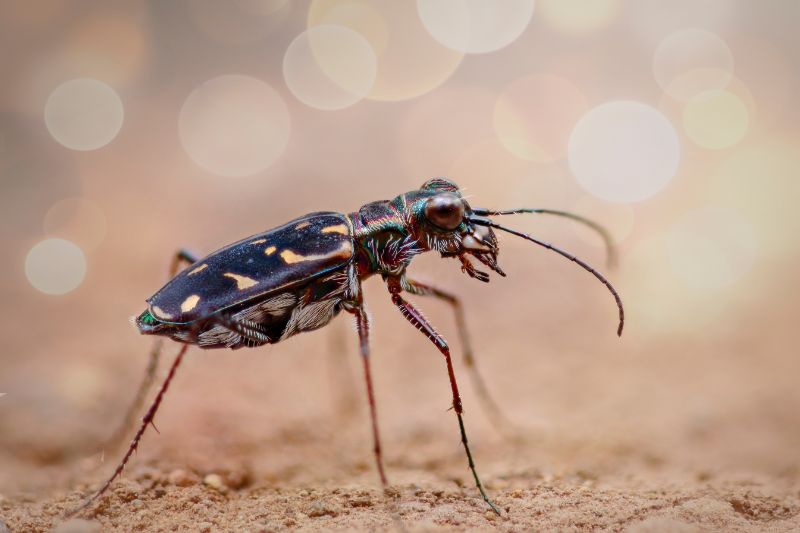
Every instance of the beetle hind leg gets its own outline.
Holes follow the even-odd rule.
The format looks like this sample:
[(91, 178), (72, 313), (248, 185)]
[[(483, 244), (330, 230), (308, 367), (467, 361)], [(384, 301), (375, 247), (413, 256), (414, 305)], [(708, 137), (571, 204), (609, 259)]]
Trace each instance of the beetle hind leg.
[(171, 382), (188, 348), (188, 345), (183, 345), (178, 353), (162, 385), (142, 420), (138, 430), (130, 444), (126, 453), (113, 473), (101, 487), (88, 498), (78, 507), (67, 513), (66, 518), (74, 516), (86, 509), (95, 501), (106, 492), (111, 485), (122, 473), (129, 460), (137, 449), (141, 439), (149, 425), (155, 426), (153, 421), (156, 413)]
[[(118, 448), (133, 425), (136, 415), (140, 410), (155, 379), (163, 348), (163, 338), (157, 338), (153, 342), (145, 372), (133, 400), (126, 411), (122, 421), (103, 447), (104, 451), (112, 451)], [(190, 265), (196, 262), (197, 258), (190, 252), (185, 249), (180, 249), (171, 258), (168, 274), (168, 280), (176, 275), (181, 265)]]
[(373, 451), (382, 486), (384, 490), (389, 487), (383, 463), (381, 443), (377, 418), (377, 411), (370, 366), (369, 331), (369, 320), (366, 312), (362, 305), (352, 308), (354, 309), (346, 308), (349, 312), (355, 315), (356, 321), (356, 325), (359, 336), (359, 343), (361, 356), (364, 370), (364, 374), (369, 405), (373, 439)]

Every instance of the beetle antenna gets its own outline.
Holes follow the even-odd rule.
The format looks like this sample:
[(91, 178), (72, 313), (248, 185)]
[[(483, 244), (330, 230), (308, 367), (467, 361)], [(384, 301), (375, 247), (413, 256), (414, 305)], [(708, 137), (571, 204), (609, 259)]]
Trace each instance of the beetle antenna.
[(614, 298), (619, 311), (619, 323), (616, 335), (621, 336), (624, 325), (624, 308), (620, 297), (618, 293), (611, 283), (601, 274), (589, 264), (567, 252), (556, 247), (546, 242), (537, 239), (529, 235), (506, 227), (487, 219), (477, 218), (470, 218), (470, 221), (476, 224), (490, 227), (504, 231), (520, 237), (530, 241), (549, 250), (553, 251), (574, 262), (593, 275), (608, 288)]
[(601, 225), (587, 218), (566, 211), (536, 208), (522, 208), (498, 211), (481, 208), (473, 208), (473, 212), (477, 215), (482, 216), (510, 215), (517, 214), (547, 214), (567, 218), (582, 224), (590, 228), (600, 235), (604, 242), (606, 250), (606, 263), (609, 268), (615, 267), (617, 263), (617, 259), (616, 248), (609, 232)]

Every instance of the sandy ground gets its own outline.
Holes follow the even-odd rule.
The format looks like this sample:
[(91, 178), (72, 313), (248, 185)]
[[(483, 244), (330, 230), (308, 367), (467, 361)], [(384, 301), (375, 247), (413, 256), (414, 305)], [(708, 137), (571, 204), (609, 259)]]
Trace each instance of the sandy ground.
[[(791, 531), (800, 529), (800, 433), (797, 422), (796, 360), (777, 339), (755, 343), (746, 327), (715, 338), (690, 336), (656, 343), (634, 332), (618, 341), (602, 293), (581, 308), (516, 311), (502, 302), (515, 286), (501, 284), (484, 304), (484, 321), (470, 320), (483, 374), (514, 427), (495, 428), (480, 405), (467, 373), (460, 367), (467, 427), (480, 473), (503, 514), (495, 518), (478, 496), (467, 469), (449, 399), (444, 366), (437, 353), (392, 311), (375, 279), (366, 284), (374, 321), (375, 380), (391, 491), (384, 497), (373, 465), (369, 427), (352, 327), (342, 318), (327, 328), (274, 347), (230, 353), (190, 351), (155, 421), (161, 433), (149, 431), (120, 482), (80, 519), (64, 523), (61, 517), (109, 474), (122, 451), (98, 452), (133, 396), (150, 342), (121, 325), (89, 344), (60, 324), (13, 367), (14, 381), (7, 380), (0, 430), (0, 519), (12, 531), (220, 531), (327, 530), (377, 530), (397, 528), (397, 519), (409, 530), (495, 529), (503, 530), (714, 531)], [(432, 302), (421, 302), (430, 318), (454, 339), (454, 324), (446, 309)], [(463, 282), (468, 301), (487, 289)], [(525, 335), (541, 338), (536, 349), (525, 348)], [(159, 375), (163, 376), (176, 348), (171, 345)], [(579, 334), (570, 334), (571, 314)], [(776, 332), (791, 325), (772, 322)], [(445, 272), (430, 262), (434, 274)], [(523, 327), (534, 316), (536, 326)]]

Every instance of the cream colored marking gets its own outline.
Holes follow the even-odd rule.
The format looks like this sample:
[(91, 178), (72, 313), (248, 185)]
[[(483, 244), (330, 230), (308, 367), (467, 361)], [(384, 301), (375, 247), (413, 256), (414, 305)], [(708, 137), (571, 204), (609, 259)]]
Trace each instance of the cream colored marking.
[(294, 228), (297, 230), (304, 228), (310, 225), (310, 223), (308, 222), (303, 222), (299, 224)]
[(224, 273), (223, 275), (230, 278), (236, 280), (237, 288), (240, 290), (246, 289), (255, 285), (259, 282), (248, 277), (232, 273)]
[(172, 314), (167, 313), (157, 306), (152, 307), (153, 314), (157, 317), (156, 318), (166, 319), (168, 320), (173, 318)]
[(291, 250), (283, 250), (280, 254), (281, 257), (286, 264), (291, 264), (308, 261), (329, 259), (335, 257), (350, 258), (352, 251), (351, 243), (348, 240), (342, 243), (339, 249), (327, 254), (311, 255), (306, 256), (300, 255)]
[(200, 296), (195, 294), (187, 297), (181, 305), (181, 311), (185, 313), (190, 311), (195, 308), (197, 304), (200, 300)]
[(272, 246), (267, 247), (264, 252), (267, 256), (271, 255), (276, 251), (276, 247), (274, 245), (270, 245)]
[(258, 244), (262, 244), (266, 242), (266, 239), (265, 239), (261, 238), (263, 239), (258, 239), (251, 242), (248, 244), (254, 245)]
[(201, 265), (190, 271), (187, 275), (191, 276), (197, 273), (198, 273), (208, 267), (209, 266), (205, 263)]
[(326, 227), (321, 230), (322, 233), (338, 233), (344, 235), (349, 235), (348, 227), (344, 224), (337, 225), (331, 226)]

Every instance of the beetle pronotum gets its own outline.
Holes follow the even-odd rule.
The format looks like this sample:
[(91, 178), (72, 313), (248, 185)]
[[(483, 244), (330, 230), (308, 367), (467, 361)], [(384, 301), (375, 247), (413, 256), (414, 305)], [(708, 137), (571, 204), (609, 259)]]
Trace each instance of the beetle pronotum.
[[(469, 258), (474, 258), (501, 276), (506, 276), (497, 263), (499, 247), (493, 228), (510, 233), (556, 252), (579, 265), (600, 280), (613, 295), (619, 312), (618, 335), (622, 333), (624, 314), (621, 298), (607, 279), (585, 262), (549, 244), (496, 223), (489, 217), (522, 213), (550, 214), (573, 219), (598, 231), (610, 247), (609, 235), (597, 224), (572, 213), (543, 209), (520, 209), (500, 211), (470, 207), (455, 183), (441, 177), (426, 181), (420, 189), (400, 195), (391, 200), (368, 203), (352, 214), (321, 212), (308, 214), (277, 228), (243, 239), (198, 260), (182, 250), (173, 258), (170, 281), (147, 301), (149, 307), (134, 320), (141, 333), (166, 337), (184, 343), (121, 462), (106, 483), (72, 513), (84, 509), (105, 492), (123, 470), (155, 414), (189, 344), (205, 348), (238, 348), (274, 344), (293, 335), (322, 327), (343, 310), (355, 316), (359, 338), (372, 426), (376, 465), (383, 487), (388, 485), (383, 463), (369, 359), (369, 325), (360, 283), (369, 276), (380, 274), (387, 286), (393, 303), (409, 322), (422, 332), (444, 356), (452, 394), (452, 401), (469, 467), (480, 494), (495, 513), (500, 513), (486, 493), (475, 467), (464, 425), (462, 403), (447, 342), (401, 293), (437, 297), (453, 305), (462, 339), (466, 338), (460, 303), (456, 296), (408, 277), (405, 270), (416, 255), (432, 250), (459, 260), (463, 272), (480, 281), (489, 282), (489, 274), (477, 269)], [(137, 397), (141, 399), (154, 374), (160, 350), (159, 342), (152, 352), (147, 377)], [(189, 263), (188, 267), (176, 275), (180, 263)]]

